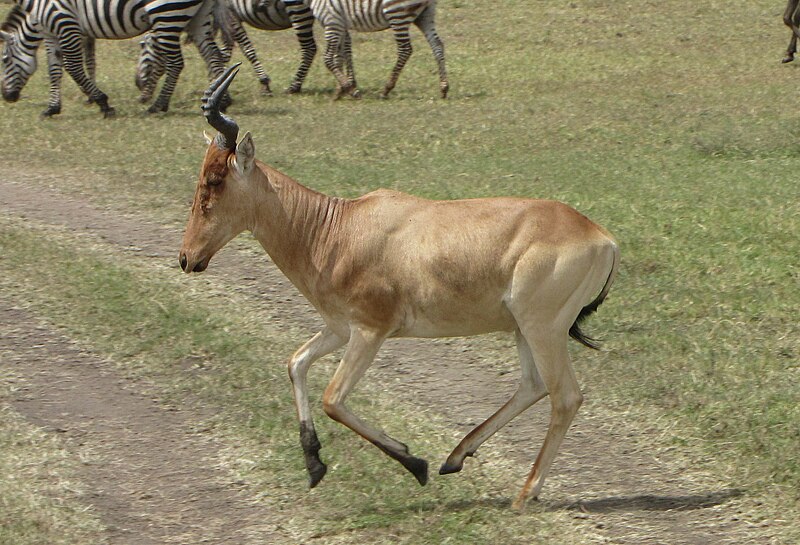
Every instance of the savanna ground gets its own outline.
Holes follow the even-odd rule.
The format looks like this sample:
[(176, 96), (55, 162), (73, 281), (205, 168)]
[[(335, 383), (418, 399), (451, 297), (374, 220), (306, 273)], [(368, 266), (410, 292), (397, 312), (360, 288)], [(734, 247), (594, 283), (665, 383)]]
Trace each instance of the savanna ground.
[[(320, 413), (317, 400), (336, 358), (321, 361), (311, 374), (328, 477), (308, 492), (284, 361), (320, 324), (310, 309), (245, 235), (220, 254), (202, 277), (179, 275), (176, 255), (204, 146), (198, 96), (207, 83), (197, 51), (186, 49), (187, 64), (168, 115), (146, 116), (132, 84), (137, 41), (99, 44), (98, 79), (119, 115), (104, 121), (67, 78), (61, 117), (40, 121), (47, 94), (46, 73), (40, 68), (16, 104), (3, 104), (0, 125), (6, 144), (0, 152), (0, 402), (0, 543), (732, 543), (799, 543), (800, 349), (796, 312), (800, 305), (800, 191), (794, 178), (800, 163), (795, 97), (800, 66), (779, 64), (790, 34), (781, 22), (782, 2), (554, 1), (493, 3), (441, 0), (437, 24), (445, 42), (452, 89), (448, 101), (438, 101), (434, 63), (419, 32), (413, 35), (415, 52), (390, 100), (377, 99), (395, 53), (389, 34), (355, 35), (355, 60), (364, 99), (330, 101), (333, 82), (318, 57), (302, 95), (262, 97), (247, 65), (236, 80), (231, 115), (256, 138), (257, 156), (315, 189), (347, 197), (385, 186), (436, 199), (518, 194), (564, 200), (616, 234), (624, 261), (612, 294), (586, 329), (605, 340), (601, 353), (573, 347), (572, 355), (586, 399), (540, 498), (519, 515), (508, 508), (540, 444), (549, 410), (544, 401), (486, 444), (460, 475), (437, 477), (422, 489), (399, 466)], [(514, 389), (517, 366), (511, 338), (391, 342), (355, 396), (353, 407), (404, 440), (435, 469), (462, 435), (497, 408)], [(292, 33), (250, 33), (277, 89), (288, 84), (300, 56)]]

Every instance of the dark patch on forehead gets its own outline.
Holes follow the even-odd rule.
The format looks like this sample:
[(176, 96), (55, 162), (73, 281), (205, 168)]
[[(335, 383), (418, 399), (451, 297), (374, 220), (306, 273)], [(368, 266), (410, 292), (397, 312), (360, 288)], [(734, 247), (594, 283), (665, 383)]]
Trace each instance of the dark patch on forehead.
[(230, 150), (220, 150), (213, 142), (208, 148), (201, 173), (201, 179), (205, 181), (210, 181), (212, 184), (220, 182), (227, 176), (228, 170), (228, 158), (232, 151)]
[(220, 150), (213, 142), (209, 147), (206, 153), (200, 175), (200, 181), (198, 185), (195, 204), (199, 204), (201, 210), (206, 211), (210, 206), (210, 202), (216, 188), (222, 188), (221, 184), (224, 180), (228, 173), (228, 158), (232, 152), (229, 150)]

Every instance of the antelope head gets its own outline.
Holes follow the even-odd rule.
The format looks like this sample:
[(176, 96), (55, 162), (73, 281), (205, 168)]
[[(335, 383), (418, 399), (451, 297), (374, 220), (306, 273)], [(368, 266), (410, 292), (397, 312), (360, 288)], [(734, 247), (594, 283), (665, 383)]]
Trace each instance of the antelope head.
[(219, 132), (213, 140), (206, 134), (208, 145), (199, 178), (179, 257), (181, 268), (187, 273), (204, 271), (213, 255), (238, 234), (252, 227), (254, 214), (252, 174), (254, 170), (255, 152), (252, 137), (248, 131), (237, 145), (238, 127), (235, 121), (220, 112), (220, 100), (238, 72), (239, 63), (231, 67), (210, 85), (202, 100), (202, 108), (208, 123)]

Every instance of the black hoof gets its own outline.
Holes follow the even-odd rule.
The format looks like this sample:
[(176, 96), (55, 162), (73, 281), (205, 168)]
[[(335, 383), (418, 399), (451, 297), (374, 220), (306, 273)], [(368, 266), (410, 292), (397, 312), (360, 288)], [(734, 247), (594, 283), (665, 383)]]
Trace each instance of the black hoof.
[(103, 111), (103, 117), (107, 119), (109, 118), (113, 118), (116, 116), (116, 112), (114, 108), (110, 107), (107, 108), (107, 109)]
[(309, 475), (309, 484), (310, 488), (316, 487), (326, 474), (327, 470), (327, 466), (323, 463), (317, 459), (313, 463), (309, 461), (307, 463), (307, 468)]
[(460, 472), (463, 468), (463, 462), (460, 464), (452, 464), (446, 461), (439, 469), (439, 474), (442, 475), (450, 474)]
[(48, 118), (61, 113), (61, 108), (59, 107), (49, 107), (44, 111), (41, 113), (42, 118)]
[(401, 461), (402, 465), (413, 474), (421, 486), (425, 486), (428, 481), (428, 463), (424, 459), (413, 457), (409, 457)]
[(147, 111), (148, 114), (153, 114), (157, 113), (166, 112), (168, 111), (168, 106), (162, 106), (156, 103), (155, 103), (149, 107)]
[(787, 56), (783, 58), (781, 62), (785, 64), (786, 63), (788, 63), (794, 61), (794, 56)]

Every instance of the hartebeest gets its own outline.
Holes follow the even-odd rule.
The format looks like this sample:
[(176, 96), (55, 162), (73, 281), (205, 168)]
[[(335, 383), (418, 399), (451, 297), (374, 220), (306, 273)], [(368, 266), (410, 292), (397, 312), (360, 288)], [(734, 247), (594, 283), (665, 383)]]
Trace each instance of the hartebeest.
[(320, 446), (312, 419), (306, 381), (309, 366), (318, 358), (346, 345), (343, 357), (323, 395), (323, 407), (327, 415), (356, 432), (406, 467), (423, 486), (427, 482), (428, 462), (410, 454), (406, 446), (354, 415), (344, 401), (368, 368), (385, 339), (392, 337), (436, 337), (473, 335), (495, 331), (515, 331), (522, 372), (519, 388), (505, 405), (466, 436), (441, 466), (440, 475), (460, 471), (467, 456), (516, 416), (549, 393), (552, 405), (551, 421), (541, 451), (514, 506), (521, 507), (527, 498), (539, 493), (559, 447), (583, 399), (568, 358), (567, 336), (594, 348), (577, 324), (598, 308), (608, 292), (619, 265), (619, 249), (609, 233), (567, 205), (552, 201), (512, 198), (432, 201), (389, 190), (378, 190), (353, 200), (330, 197), (305, 187), (257, 159), (249, 131), (237, 145), (238, 125), (219, 111), (219, 100), (236, 74), (236, 65), (211, 85), (202, 102), (206, 118), (220, 134), (209, 140), (179, 258), (185, 272), (203, 272), (214, 254), (239, 233), (250, 230), (276, 264), (319, 312), (326, 326), (293, 355), (288, 365), (300, 427), (300, 437), (312, 488), (325, 476), (326, 467), (319, 457)]

